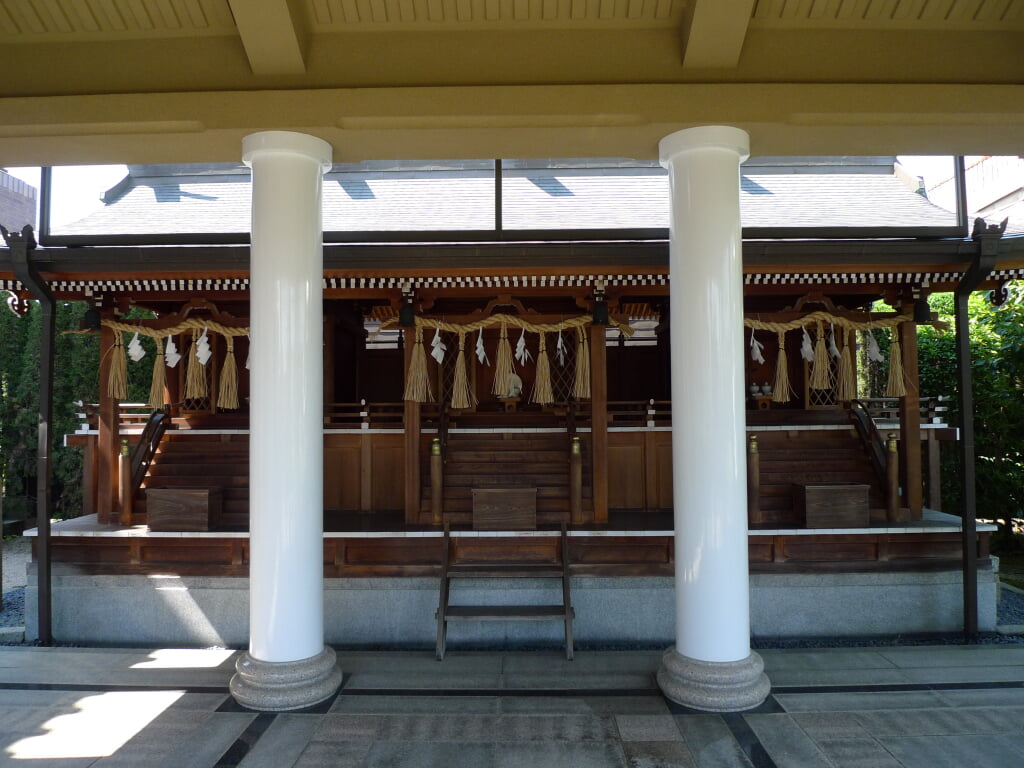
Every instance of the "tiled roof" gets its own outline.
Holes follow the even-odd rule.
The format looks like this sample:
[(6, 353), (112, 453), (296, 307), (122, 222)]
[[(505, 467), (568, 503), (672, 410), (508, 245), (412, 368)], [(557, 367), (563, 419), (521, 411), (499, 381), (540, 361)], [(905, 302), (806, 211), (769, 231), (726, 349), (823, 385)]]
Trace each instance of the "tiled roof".
[[(745, 227), (814, 227), (953, 226), (955, 217), (910, 189), (890, 171), (884, 173), (759, 173), (756, 167), (743, 174), (741, 186), (742, 221)], [(399, 172), (329, 173), (324, 178), (323, 223), (325, 231), (484, 230), (494, 228), (494, 179), (485, 171)], [(660, 168), (508, 170), (502, 179), (503, 225), (506, 230), (657, 228), (668, 227), (668, 181)], [(141, 176), (124, 180), (109, 203), (82, 220), (53, 230), (56, 235), (215, 233), (249, 232), (251, 182), (244, 167), (236, 174), (217, 176)]]

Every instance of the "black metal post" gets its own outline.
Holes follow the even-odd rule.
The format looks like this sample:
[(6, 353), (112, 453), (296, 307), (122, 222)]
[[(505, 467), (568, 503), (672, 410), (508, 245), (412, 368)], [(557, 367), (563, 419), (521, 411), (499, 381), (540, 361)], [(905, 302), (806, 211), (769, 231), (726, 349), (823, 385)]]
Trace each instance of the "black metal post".
[(977, 526), (973, 389), (972, 378), (972, 361), (969, 331), (968, 304), (971, 293), (987, 278), (995, 266), (999, 240), (1006, 225), (1005, 220), (1001, 226), (988, 227), (982, 219), (976, 219), (972, 236), (978, 244), (978, 251), (972, 263), (958, 285), (955, 294), (955, 308), (958, 390), (960, 403), (959, 416), (960, 439), (959, 444), (959, 457), (961, 473), (962, 518), (963, 618), (963, 629), (965, 640), (970, 643), (976, 642), (978, 638), (977, 583)]
[(38, 597), (38, 640), (44, 645), (52, 645), (52, 605), (50, 539), (50, 516), (52, 504), (51, 461), (50, 457), (53, 387), (55, 324), (55, 298), (31, 262), (30, 253), (37, 246), (31, 226), (26, 225), (20, 233), (10, 233), (0, 225), (0, 230), (10, 250), (13, 270), (18, 279), (40, 304), (41, 319), (37, 465), (37, 527), (38, 531), (36, 552)]

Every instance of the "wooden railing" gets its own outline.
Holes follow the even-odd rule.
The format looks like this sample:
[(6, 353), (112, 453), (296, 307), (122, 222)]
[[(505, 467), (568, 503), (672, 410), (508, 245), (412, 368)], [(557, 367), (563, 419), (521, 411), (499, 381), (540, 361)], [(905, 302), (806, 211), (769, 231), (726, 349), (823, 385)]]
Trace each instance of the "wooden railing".
[(128, 525), (132, 524), (133, 501), (142, 484), (150, 464), (163, 435), (172, 420), (167, 409), (156, 409), (151, 412), (137, 443), (131, 448), (127, 439), (122, 439), (119, 460), (119, 474), (120, 516), (122, 524)]
[[(898, 422), (900, 417), (900, 398), (894, 397), (883, 397), (879, 398), (859, 398), (858, 402), (862, 404), (872, 418), (877, 421)], [(946, 396), (920, 397), (920, 413), (922, 423), (935, 424), (944, 424), (949, 408), (950, 397)]]
[(608, 401), (608, 427), (644, 427), (671, 426), (671, 402), (651, 399), (646, 401)]
[(328, 429), (403, 429), (404, 409), (403, 403), (369, 403), (364, 400), (357, 403), (326, 403), (324, 409), (324, 426)]
[(898, 443), (894, 433), (882, 435), (866, 404), (860, 400), (852, 400), (850, 404), (849, 412), (855, 428), (869, 454), (872, 465), (884, 491), (888, 519), (894, 521), (898, 516), (900, 507)]
[[(119, 425), (120, 429), (131, 428), (137, 428), (146, 424), (153, 410), (151, 406), (145, 403), (118, 403)], [(79, 402), (74, 403), (82, 410), (76, 415), (83, 420), (79, 431), (94, 431), (98, 429), (99, 417), (99, 404)]]

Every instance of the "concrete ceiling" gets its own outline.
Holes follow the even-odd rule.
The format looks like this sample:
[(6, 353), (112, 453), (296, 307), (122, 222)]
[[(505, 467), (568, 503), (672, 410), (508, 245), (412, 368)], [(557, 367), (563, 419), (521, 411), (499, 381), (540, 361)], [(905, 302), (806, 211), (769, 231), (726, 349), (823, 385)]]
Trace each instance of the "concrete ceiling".
[(4, 75), (0, 93), (0, 165), (238, 161), (242, 136), (254, 131), (277, 129), (310, 132), (333, 143), (336, 161), (445, 157), (656, 156), (658, 138), (680, 128), (707, 123), (734, 124), (749, 130), (755, 154), (1020, 154), (1024, 145), (1024, 0), (0, 0), (0, 45)]

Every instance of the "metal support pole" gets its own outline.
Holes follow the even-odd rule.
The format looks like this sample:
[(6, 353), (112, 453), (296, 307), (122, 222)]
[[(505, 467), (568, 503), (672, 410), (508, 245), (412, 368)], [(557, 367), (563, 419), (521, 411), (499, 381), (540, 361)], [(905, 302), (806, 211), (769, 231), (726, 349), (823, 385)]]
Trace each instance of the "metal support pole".
[(41, 314), (37, 470), (37, 532), (38, 640), (43, 645), (52, 645), (52, 608), (50, 542), (50, 516), (52, 504), (51, 465), (50, 455), (53, 388), (55, 322), (55, 300), (52, 293), (31, 262), (30, 254), (37, 246), (31, 225), (26, 225), (20, 233), (11, 233), (0, 225), (0, 231), (10, 250), (13, 270), (16, 277), (39, 303)]
[(959, 451), (962, 498), (962, 545), (964, 634), (966, 642), (976, 642), (978, 637), (976, 492), (973, 389), (971, 373), (971, 354), (969, 330), (968, 305), (970, 295), (988, 276), (995, 266), (999, 241), (1007, 222), (989, 228), (982, 219), (976, 219), (972, 236), (979, 246), (975, 259), (959, 283), (955, 292), (955, 310), (958, 390), (960, 401), (959, 424), (960, 434)]

